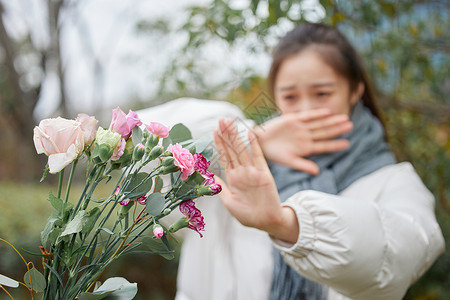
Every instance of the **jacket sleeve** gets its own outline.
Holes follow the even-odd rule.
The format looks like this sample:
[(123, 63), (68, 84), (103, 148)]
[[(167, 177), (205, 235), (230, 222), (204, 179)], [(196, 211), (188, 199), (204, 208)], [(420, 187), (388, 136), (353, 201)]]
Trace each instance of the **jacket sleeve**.
[(344, 296), (354, 299), (401, 299), (411, 284), (424, 273), (444, 250), (444, 240), (434, 214), (434, 198), (421, 181), (409, 163), (405, 163), (386, 167), (357, 181), (339, 196), (313, 191), (303, 191), (294, 195), (283, 204), (292, 208), (296, 213), (299, 222), (300, 232), (296, 244), (290, 245), (277, 240), (273, 240), (288, 264), (304, 276), (328, 286)]

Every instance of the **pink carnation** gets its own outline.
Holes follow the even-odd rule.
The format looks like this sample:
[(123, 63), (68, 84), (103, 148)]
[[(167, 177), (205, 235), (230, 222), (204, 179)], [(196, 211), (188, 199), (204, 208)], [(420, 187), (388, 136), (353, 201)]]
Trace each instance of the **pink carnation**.
[(149, 124), (145, 124), (145, 126), (150, 133), (161, 138), (165, 138), (169, 136), (169, 129), (165, 126), (157, 122), (150, 122)]
[(142, 125), (142, 123), (139, 118), (137, 114), (130, 109), (127, 115), (118, 107), (113, 110), (113, 118), (109, 127), (109, 129), (120, 134), (123, 138), (128, 139), (131, 135), (132, 131), (134, 127)]
[(201, 154), (200, 153), (196, 153), (193, 155), (195, 163), (194, 166), (195, 171), (196, 171), (202, 175), (207, 175), (205, 174), (210, 173), (206, 170), (209, 168), (211, 162), (207, 161), (205, 157)]
[(193, 155), (186, 149), (177, 143), (177, 144), (173, 145), (169, 145), (167, 149), (169, 151), (172, 153), (175, 160), (174, 162), (175, 166), (179, 167), (182, 174), (181, 179), (184, 180), (186, 179), (193, 174), (195, 170), (194, 167), (195, 163)]
[(188, 228), (189, 228), (196, 231), (200, 234), (200, 238), (203, 235), (199, 231), (204, 231), (204, 227), (205, 225), (203, 216), (201, 215), (201, 211), (195, 207), (195, 204), (193, 200), (187, 200), (183, 202), (182, 202), (179, 207), (180, 211), (185, 215), (189, 224)]

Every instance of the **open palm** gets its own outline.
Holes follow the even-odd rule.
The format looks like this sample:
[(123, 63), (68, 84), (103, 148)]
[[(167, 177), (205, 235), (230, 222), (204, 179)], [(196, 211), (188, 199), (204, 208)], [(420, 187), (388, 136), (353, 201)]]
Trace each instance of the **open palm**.
[(221, 130), (216, 130), (214, 137), (219, 154), (221, 165), (225, 170), (227, 185), (222, 182), (223, 190), (220, 195), (224, 204), (233, 216), (244, 225), (253, 227), (270, 232), (273, 224), (277, 224), (282, 216), (280, 201), (275, 183), (266, 162), (263, 154), (254, 135), (249, 131), (250, 151), (247, 148), (238, 134), (231, 120), (225, 121), (221, 120), (219, 124)]

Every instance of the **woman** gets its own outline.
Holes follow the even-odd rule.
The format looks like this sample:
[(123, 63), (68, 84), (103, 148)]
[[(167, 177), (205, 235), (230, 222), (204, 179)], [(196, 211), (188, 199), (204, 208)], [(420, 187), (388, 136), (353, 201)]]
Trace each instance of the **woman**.
[[(253, 133), (249, 131), (250, 151), (237, 147), (242, 143), (231, 120), (221, 121), (214, 137), (227, 182), (220, 196), (229, 212), (242, 224), (268, 233), (277, 249), (275, 257), (270, 294), (270, 299), (401, 299), (410, 285), (426, 271), (444, 249), (444, 241), (434, 214), (434, 198), (421, 181), (409, 163), (396, 163), (387, 143), (367, 77), (358, 55), (346, 38), (335, 29), (320, 24), (302, 24), (286, 35), (275, 49), (269, 79), (270, 89), (283, 120), (276, 124), (277, 118), (258, 131), (260, 146)], [(349, 116), (354, 128), (339, 141), (342, 150), (318, 155), (317, 142), (329, 135), (334, 126), (325, 126), (326, 120), (304, 117), (319, 111), (327, 112), (343, 120), (342, 114)], [(292, 149), (292, 154), (304, 158), (295, 170), (281, 164), (267, 164), (266, 159), (283, 162), (276, 149), (281, 147), (275, 140), (282, 135), (280, 130), (290, 124), (288, 116), (303, 115), (304, 121), (296, 123), (296, 130), (283, 131), (305, 142)], [(350, 126), (343, 121), (341, 127)]]

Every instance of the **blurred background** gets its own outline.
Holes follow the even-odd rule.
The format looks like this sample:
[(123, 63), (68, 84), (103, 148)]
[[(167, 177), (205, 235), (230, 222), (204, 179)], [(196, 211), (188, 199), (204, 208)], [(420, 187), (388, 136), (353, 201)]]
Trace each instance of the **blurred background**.
[[(337, 27), (347, 35), (362, 55), (376, 86), (390, 141), (399, 160), (412, 162), (420, 176), (436, 198), (436, 213), (448, 246), (450, 242), (450, 100), (450, 2), (445, 0), (376, 0), (350, 0), (344, 1), (322, 0), (188, 0), (166, 1), (136, 0), (0, 0), (0, 127), (3, 131), (0, 135), (0, 237), (12, 242), (25, 256), (27, 260), (40, 261), (22, 251), (38, 252), (40, 233), (52, 209), (47, 200), (48, 191), (55, 188), (56, 176), (49, 176), (44, 183), (38, 184), (47, 158), (36, 154), (32, 140), (33, 127), (43, 118), (60, 116), (73, 119), (80, 111), (96, 116), (101, 126), (108, 127), (111, 116), (111, 109), (119, 105), (124, 111), (135, 110), (159, 104), (183, 96), (230, 101), (243, 108), (266, 90), (265, 79), (270, 63), (270, 54), (278, 39), (297, 24), (305, 21), (326, 23)], [(140, 290), (136, 299), (174, 299), (178, 258), (168, 261), (159, 256), (137, 255), (132, 257), (125, 257), (110, 268), (105, 278), (120, 275), (137, 284)], [(405, 299), (450, 299), (450, 250), (447, 250), (424, 276), (412, 286)], [(26, 269), (20, 258), (3, 242), (0, 246), (0, 273), (20, 280)], [(0, 292), (0, 299), (9, 299), (4, 293)]]

